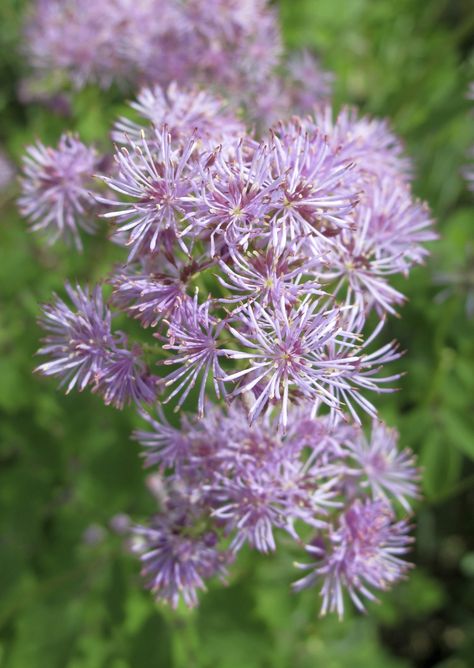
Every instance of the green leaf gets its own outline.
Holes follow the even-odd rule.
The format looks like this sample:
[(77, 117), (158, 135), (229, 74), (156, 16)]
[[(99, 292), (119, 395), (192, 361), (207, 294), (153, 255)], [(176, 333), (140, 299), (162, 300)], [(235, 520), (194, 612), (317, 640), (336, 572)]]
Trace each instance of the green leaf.
[(462, 456), (458, 450), (446, 442), (443, 432), (438, 429), (429, 432), (424, 442), (420, 457), (420, 463), (422, 467), (422, 474), (423, 488), (427, 497), (431, 499), (435, 499), (447, 493), (455, 484), (459, 478), (461, 470), (462, 460)]

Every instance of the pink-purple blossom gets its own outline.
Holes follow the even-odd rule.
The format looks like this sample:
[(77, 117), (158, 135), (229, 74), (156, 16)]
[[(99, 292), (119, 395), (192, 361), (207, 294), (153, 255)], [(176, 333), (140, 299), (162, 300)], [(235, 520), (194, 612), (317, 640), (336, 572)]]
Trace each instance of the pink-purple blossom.
[(100, 286), (95, 287), (93, 291), (67, 285), (66, 290), (72, 307), (57, 296), (53, 304), (45, 305), (40, 323), (46, 334), (38, 354), (46, 355), (49, 359), (38, 366), (36, 371), (46, 376), (58, 377), (68, 393), (75, 387), (81, 392), (88, 386), (101, 395), (106, 403), (120, 408), (133, 401), (138, 404), (152, 402), (156, 396), (156, 379), (151, 375), (141, 357), (141, 352), (138, 346), (128, 349), (126, 337), (121, 332), (112, 333), (112, 315), (108, 306), (104, 301)]
[(310, 573), (295, 583), (294, 587), (297, 591), (320, 582), (322, 599), (321, 614), (336, 612), (341, 619), (345, 610), (344, 593), (346, 591), (358, 610), (365, 611), (365, 599), (372, 601), (377, 600), (373, 590), (387, 590), (395, 583), (404, 577), (411, 565), (402, 557), (408, 550), (412, 539), (408, 534), (409, 526), (404, 520), (396, 522), (392, 509), (382, 501), (357, 500), (340, 516), (338, 524), (330, 529), (326, 544), (317, 543), (307, 546), (307, 551), (315, 557), (314, 565), (298, 564), (301, 569), (312, 569)]
[(82, 249), (82, 243), (79, 232), (84, 231), (91, 233), (97, 228), (94, 219), (97, 208), (94, 192), (94, 175), (99, 168), (100, 160), (95, 149), (87, 146), (73, 135), (63, 134), (56, 148), (45, 146), (40, 142), (28, 147), (23, 162), (23, 174), (21, 179), (22, 193), (19, 200), (21, 214), (29, 220), (32, 230), (44, 232), (49, 242), (53, 243), (59, 239), (73, 242), (78, 249)]

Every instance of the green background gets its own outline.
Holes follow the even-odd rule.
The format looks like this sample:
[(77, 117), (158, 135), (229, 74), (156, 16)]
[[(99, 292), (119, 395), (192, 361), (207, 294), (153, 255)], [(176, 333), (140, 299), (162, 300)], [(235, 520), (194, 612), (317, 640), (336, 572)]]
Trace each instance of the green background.
[[(390, 117), (415, 161), (418, 175), (416, 193), (430, 202), (442, 240), (432, 245), (431, 261), (397, 286), (410, 297), (399, 318), (390, 320), (385, 337), (397, 337), (406, 353), (397, 366), (406, 371), (399, 393), (382, 397), (381, 416), (401, 431), (401, 442), (417, 451), (424, 469), (424, 498), (416, 508), (416, 568), (408, 579), (363, 616), (350, 613), (344, 622), (318, 618), (319, 599), (315, 590), (296, 596), (289, 593), (293, 556), (283, 547), (273, 558), (243, 553), (226, 588), (211, 586), (198, 611), (173, 613), (155, 605), (141, 587), (136, 560), (123, 549), (123, 539), (110, 529), (110, 518), (123, 511), (138, 519), (153, 510), (152, 498), (147, 491), (136, 445), (128, 439), (135, 420), (132, 410), (116, 413), (90, 394), (65, 396), (50, 382), (32, 375), (40, 333), (36, 324), (40, 301), (48, 300), (53, 290), (61, 291), (65, 277), (90, 282), (102, 277), (121, 255), (103, 236), (88, 241), (82, 256), (59, 246), (49, 249), (27, 232), (15, 209), (16, 186), (0, 195), (0, 662), (1, 668), (310, 668), (398, 668), (407, 667), (467, 668), (474, 664), (474, 492), (474, 323), (465, 313), (466, 293), (474, 291), (474, 257), (470, 250), (474, 226), (474, 196), (467, 189), (460, 174), (469, 147), (474, 144), (473, 104), (465, 98), (468, 84), (474, 77), (474, 3), (470, 0), (281, 0), (280, 7), (286, 43), (291, 47), (307, 46), (317, 50), (326, 68), (336, 73), (335, 104), (350, 102), (371, 113)], [(19, 52), (19, 30), (24, 1), (0, 0), (0, 141), (14, 160), (36, 136), (54, 143), (65, 126), (78, 130), (84, 140), (103, 141), (110, 124), (124, 106), (119, 93), (88, 88), (74, 98), (71, 118), (65, 118), (38, 104), (23, 106), (18, 102), (17, 84), (27, 71)], [(454, 271), (459, 278), (449, 299), (438, 304), (434, 274)]]

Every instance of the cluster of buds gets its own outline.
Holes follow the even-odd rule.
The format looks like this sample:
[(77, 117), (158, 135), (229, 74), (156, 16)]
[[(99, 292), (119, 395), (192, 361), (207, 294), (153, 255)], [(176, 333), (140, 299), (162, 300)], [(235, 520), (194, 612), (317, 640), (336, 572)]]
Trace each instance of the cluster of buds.
[[(68, 390), (89, 388), (118, 409), (132, 403), (151, 427), (135, 435), (159, 481), (159, 511), (146, 526), (136, 527), (135, 550), (141, 555), (144, 576), (157, 598), (176, 606), (181, 598), (192, 607), (209, 577), (225, 578), (237, 552), (245, 546), (267, 554), (277, 548), (277, 533), (287, 533), (302, 556), (297, 565), (307, 571), (294, 587), (321, 586), (322, 611), (344, 612), (344, 589), (359, 609), (380, 590), (387, 589), (407, 572), (409, 498), (416, 498), (418, 473), (411, 452), (397, 450), (397, 434), (378, 421), (371, 395), (391, 391), (398, 374), (384, 374), (383, 367), (399, 356), (395, 342), (374, 345), (388, 314), (394, 314), (405, 298), (389, 281), (394, 274), (405, 275), (428, 254), (424, 244), (435, 238), (429, 211), (411, 192), (412, 165), (386, 122), (362, 116), (347, 107), (335, 116), (328, 105), (315, 106), (311, 115), (287, 117), (259, 135), (250, 131), (227, 103), (206, 91), (173, 83), (144, 88), (132, 106), (139, 120), (119, 119), (111, 134), (115, 144), (114, 161), (81, 143), (77, 137), (64, 136), (55, 150), (38, 144), (26, 153), (20, 209), (36, 229), (80, 243), (80, 230), (90, 230), (97, 219), (110, 223), (112, 239), (124, 248), (124, 264), (104, 280), (111, 295), (105, 301), (101, 285), (91, 289), (68, 285), (69, 304), (58, 298), (45, 308), (41, 322), (46, 334), (40, 353), (48, 358), (37, 371), (60, 379)], [(245, 20), (248, 2), (178, 3), (211, 33), (217, 23), (234, 28), (235, 14)], [(112, 327), (115, 314), (135, 319), (146, 330), (138, 343)], [(164, 406), (194, 410), (176, 426), (166, 420)], [(372, 436), (365, 438), (360, 415), (370, 416)], [(176, 62), (185, 65), (178, 48)]]

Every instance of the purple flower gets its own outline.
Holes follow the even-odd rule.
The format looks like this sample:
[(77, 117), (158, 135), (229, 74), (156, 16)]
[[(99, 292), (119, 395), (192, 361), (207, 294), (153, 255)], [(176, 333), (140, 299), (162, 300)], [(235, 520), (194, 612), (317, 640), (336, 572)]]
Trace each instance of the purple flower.
[[(159, 582), (157, 596), (175, 603), (175, 599), (161, 591), (175, 592), (176, 581), (172, 578), (168, 560), (175, 563), (179, 581), (185, 578), (182, 562), (186, 558), (190, 561), (189, 588), (200, 588), (205, 578), (197, 564), (207, 564), (205, 555), (200, 562), (196, 555), (208, 554), (199, 539), (204, 534), (213, 536), (213, 546), (218, 546), (219, 537), (225, 538), (230, 550), (226, 555), (227, 563), (245, 544), (266, 554), (276, 549), (278, 532), (283, 532), (298, 545), (302, 544), (300, 529), (317, 531), (316, 538), (307, 547), (317, 563), (299, 566), (312, 571), (294, 586), (298, 589), (322, 580), (323, 612), (335, 609), (341, 616), (343, 609), (342, 589), (346, 587), (358, 607), (362, 607), (361, 595), (372, 599), (371, 588), (385, 589), (403, 575), (408, 565), (396, 556), (405, 552), (411, 539), (407, 537), (408, 525), (396, 521), (386, 498), (370, 500), (365, 494), (366, 484), (351, 488), (342, 484), (344, 478), (360, 478), (365, 446), (360, 440), (360, 430), (353, 424), (313, 416), (310, 404), (303, 403), (289, 410), (287, 433), (280, 432), (277, 416), (268, 411), (249, 424), (246, 404), (236, 400), (224, 410), (212, 405), (201, 420), (195, 415), (181, 418), (181, 430), (169, 424), (159, 407), (157, 419), (143, 412), (149, 430), (136, 432), (135, 437), (143, 446), (146, 466), (157, 465), (168, 472), (153, 487), (163, 507), (162, 514), (151, 521), (152, 532), (142, 529), (147, 538), (139, 551), (148, 553), (151, 539), (158, 551), (150, 551), (145, 571)], [(398, 466), (394, 494), (413, 481), (411, 468), (404, 465), (405, 453), (396, 454), (395, 442), (383, 449)], [(188, 598), (187, 605), (195, 605), (195, 598)], [(355, 459), (358, 469), (351, 468)]]
[(170, 133), (166, 127), (156, 133), (155, 139), (152, 144), (143, 137), (141, 144), (134, 145), (131, 153), (124, 147), (116, 153), (118, 176), (112, 178), (102, 177), (111, 189), (127, 197), (127, 201), (122, 202), (104, 198), (98, 200), (109, 206), (111, 210), (104, 214), (105, 218), (118, 220), (119, 232), (128, 234), (127, 244), (131, 246), (129, 261), (141, 253), (149, 252), (154, 253), (160, 251), (160, 239), (163, 234), (169, 232), (178, 237), (180, 229), (180, 219), (186, 215), (185, 195), (189, 193), (193, 171), (190, 159), (195, 146), (195, 139), (190, 139), (182, 150), (173, 147)]
[(52, 73), (55, 81), (62, 83), (69, 78), (77, 88), (93, 80), (107, 87), (114, 81), (121, 85), (139, 82), (167, 86), (175, 80), (180, 84), (200, 84), (224, 89), (236, 102), (250, 105), (259, 91), (259, 85), (271, 75), (281, 56), (281, 38), (275, 12), (262, 0), (194, 0), (184, 3), (172, 0), (103, 0), (93, 5), (82, 0), (37, 0), (26, 30), (27, 50), (32, 66), (41, 73)]
[(183, 429), (178, 429), (170, 425), (165, 416), (161, 406), (157, 406), (157, 411), (158, 419), (154, 418), (145, 411), (141, 411), (142, 417), (147, 421), (151, 428), (151, 431), (138, 430), (134, 432), (134, 437), (144, 448), (143, 455), (146, 467), (157, 465), (161, 467), (167, 468), (175, 466), (179, 467), (190, 455), (191, 445), (191, 440), (189, 434)]
[(225, 323), (217, 320), (210, 313), (210, 301), (199, 305), (196, 294), (194, 300), (187, 302), (181, 310), (179, 319), (174, 319), (170, 321), (168, 333), (169, 342), (163, 345), (164, 349), (176, 353), (169, 359), (165, 360), (163, 364), (179, 365), (164, 380), (165, 387), (177, 384), (168, 397), (167, 401), (181, 393), (177, 408), (180, 408), (197, 381), (201, 376), (198, 403), (198, 410), (200, 415), (204, 415), (206, 384), (208, 377), (212, 378), (215, 392), (218, 397), (225, 394), (222, 378), (223, 374), (218, 359), (225, 353), (218, 349), (218, 339)]
[[(361, 431), (359, 411), (376, 418), (377, 410), (365, 394), (391, 391), (383, 366), (400, 356), (394, 343), (372, 346), (389, 313), (393, 313), (404, 297), (391, 284), (391, 275), (406, 274), (426, 257), (425, 243), (435, 238), (428, 209), (410, 192), (411, 164), (388, 124), (344, 108), (336, 117), (322, 101), (329, 95), (329, 78), (309, 54), (284, 62), (276, 16), (265, 0), (107, 0), (93, 6), (81, 0), (37, 0), (30, 29), (30, 49), (39, 70), (80, 87), (90, 81), (139, 87), (132, 120), (121, 118), (112, 133), (117, 144), (114, 169), (72, 136), (63, 136), (58, 149), (32, 146), (26, 159), (21, 207), (34, 226), (79, 242), (78, 230), (89, 226), (97, 210), (114, 224), (112, 238), (120, 247), (129, 246), (129, 258), (106, 279), (113, 294), (105, 304), (100, 289), (67, 288), (71, 304), (58, 299), (45, 309), (41, 324), (47, 332), (40, 353), (47, 357), (37, 370), (60, 379), (68, 390), (89, 388), (118, 409), (132, 402), (148, 424), (134, 434), (149, 472), (145, 482), (159, 505), (158, 513), (134, 532), (133, 548), (141, 555), (144, 577), (158, 600), (176, 607), (181, 599), (192, 608), (209, 577), (225, 577), (227, 567), (244, 545), (267, 554), (277, 549), (279, 534), (315, 557), (296, 589), (321, 582), (322, 610), (343, 613), (345, 589), (358, 608), (402, 577), (409, 566), (401, 559), (409, 544), (407, 523), (395, 519), (392, 506), (410, 513), (409, 500), (417, 495), (418, 472), (411, 452), (397, 449), (397, 434), (375, 421), (370, 439)], [(112, 330), (112, 311), (134, 320), (133, 330), (151, 327), (154, 344), (129, 342), (126, 333)], [(103, 171), (101, 196), (90, 193), (93, 172)], [(149, 359), (168, 368), (161, 379), (149, 372)], [(168, 401), (180, 412), (179, 425), (164, 415)], [(195, 397), (197, 411), (187, 416), (181, 409)], [(313, 115), (298, 120), (291, 112), (313, 108)], [(372, 334), (363, 331), (369, 314), (376, 320)], [(241, 114), (257, 128), (246, 132)], [(265, 130), (274, 115), (281, 121)]]
[(406, 511), (411, 510), (407, 497), (417, 498), (419, 494), (418, 480), (421, 476), (413, 454), (408, 448), (401, 451), (397, 450), (398, 434), (396, 430), (388, 428), (384, 423), (374, 420), (372, 424), (372, 430), (370, 442), (365, 437), (361, 429), (355, 438), (349, 439), (346, 443), (350, 456), (361, 470), (367, 481), (364, 485), (371, 488), (374, 498), (381, 498), (388, 502), (388, 495), (392, 496), (398, 500)]
[(248, 304), (255, 300), (259, 301), (263, 307), (271, 303), (277, 307), (283, 300), (290, 304), (294, 304), (302, 287), (303, 281), (305, 294), (322, 295), (319, 285), (312, 281), (304, 281), (305, 276), (312, 273), (314, 269), (311, 262), (296, 247), (294, 250), (290, 247), (280, 251), (269, 247), (265, 250), (241, 252), (237, 248), (229, 247), (229, 254), (225, 259), (218, 262), (224, 276), (218, 276), (221, 285), (232, 293), (232, 297), (220, 299), (222, 303), (233, 303), (238, 302)]
[(95, 383), (106, 361), (108, 352), (114, 345), (113, 336), (111, 332), (111, 313), (103, 301), (101, 288), (97, 285), (91, 293), (88, 289), (66, 285), (66, 291), (73, 305), (73, 310), (57, 296), (54, 305), (45, 305), (40, 324), (47, 334), (38, 353), (49, 357), (50, 361), (45, 362), (35, 369), (46, 376), (56, 376), (62, 379), (61, 385), (67, 384), (66, 392), (70, 392), (75, 386), (82, 392), (87, 385)]
[(155, 387), (156, 379), (151, 377), (139, 355), (139, 347), (130, 350), (126, 349), (126, 338), (121, 334), (111, 334), (111, 312), (103, 302), (102, 291), (98, 285), (91, 294), (88, 289), (66, 285), (66, 290), (74, 308), (72, 309), (62, 300), (56, 297), (55, 305), (44, 305), (44, 312), (40, 322), (47, 334), (38, 353), (47, 356), (51, 359), (38, 366), (36, 370), (44, 375), (62, 378), (61, 385), (67, 384), (66, 392), (70, 392), (76, 386), (81, 392), (89, 385), (104, 398), (105, 403), (121, 408), (130, 401), (151, 403), (156, 397)]
[(273, 175), (280, 181), (278, 195), (274, 200), (273, 210), (270, 221), (274, 246), (284, 248), (287, 242), (303, 237), (317, 237), (324, 240), (350, 225), (350, 216), (357, 201), (353, 189), (349, 188), (351, 181), (351, 163), (342, 161), (337, 153), (331, 149), (325, 136), (317, 129), (311, 131), (304, 128), (297, 119), (289, 123), (277, 125), (274, 129), (272, 140)]
[(252, 421), (270, 404), (279, 404), (281, 425), (285, 430), (288, 423), (288, 411), (292, 395), (303, 396), (316, 407), (321, 403), (328, 405), (333, 414), (344, 406), (348, 408), (355, 420), (359, 420), (352, 405), (353, 401), (370, 414), (375, 416), (376, 412), (372, 404), (360, 394), (360, 387), (381, 392), (379, 384), (392, 379), (373, 378), (380, 366), (398, 356), (391, 343), (370, 354), (363, 353), (371, 338), (361, 346), (357, 341), (358, 337), (350, 328), (344, 328), (344, 311), (337, 308), (324, 309), (318, 301), (305, 298), (299, 306), (288, 313), (284, 306), (274, 311), (266, 310), (257, 303), (241, 312), (238, 316), (244, 329), (228, 326), (241, 350), (224, 350), (229, 357), (239, 360), (248, 360), (248, 366), (242, 370), (227, 374), (224, 378), (225, 382), (240, 380), (239, 386), (234, 390), (234, 394), (252, 391), (257, 395), (249, 413)]
[(120, 409), (133, 402), (137, 404), (145, 403), (150, 404), (156, 399), (156, 384), (159, 379), (150, 375), (141, 357), (141, 349), (136, 345), (131, 351), (125, 348), (116, 348), (111, 351), (98, 376), (94, 390), (102, 396), (106, 405), (110, 404)]
[(422, 244), (435, 240), (439, 237), (432, 229), (433, 222), (427, 204), (414, 199), (408, 186), (388, 178), (381, 180), (369, 193), (369, 198), (365, 203), (366, 209), (362, 214), (370, 217), (369, 224), (369, 232), (373, 240), (376, 256), (383, 260), (391, 259), (394, 267), (398, 264), (400, 272), (407, 274), (410, 267), (414, 264), (422, 263), (429, 253)]
[(264, 143), (257, 145), (253, 142), (247, 141), (238, 143), (230, 154), (226, 151), (219, 150), (215, 153), (211, 165), (203, 168), (201, 187), (195, 198), (197, 209), (194, 224), (194, 229), (210, 234), (210, 252), (213, 257), (222, 244), (246, 246), (248, 240), (262, 232), (262, 227), (272, 209), (273, 196), (279, 184), (279, 180), (272, 177), (271, 169), (271, 149)]
[(323, 599), (321, 613), (336, 612), (341, 619), (344, 613), (344, 590), (346, 590), (356, 607), (361, 611), (365, 610), (363, 599), (375, 600), (372, 589), (387, 590), (405, 575), (411, 565), (399, 557), (407, 552), (412, 539), (407, 535), (409, 527), (405, 521), (395, 522), (393, 512), (384, 501), (356, 500), (340, 518), (338, 526), (330, 532), (328, 546), (310, 545), (306, 548), (317, 560), (314, 565), (296, 564), (301, 568), (307, 569), (312, 568), (312, 572), (293, 585), (297, 591), (310, 586), (317, 582), (322, 582), (321, 594)]
[(46, 147), (40, 142), (27, 148), (23, 161), (22, 194), (18, 201), (21, 214), (29, 219), (34, 231), (40, 230), (45, 232), (51, 244), (61, 238), (67, 241), (72, 240), (78, 249), (82, 250), (82, 243), (79, 234), (79, 229), (91, 233), (96, 229), (93, 220), (96, 208), (95, 201), (92, 191), (94, 174), (98, 166), (98, 157), (95, 150), (85, 145), (72, 135), (62, 135), (57, 148)]
[[(360, 429), (359, 425), (349, 422), (345, 415), (337, 415), (332, 419), (328, 416), (317, 416), (314, 407), (305, 403), (301, 403), (292, 407), (290, 414), (287, 436), (288, 441), (298, 443), (301, 449), (309, 449), (309, 454), (306, 460), (306, 466), (310, 472), (324, 469), (332, 472), (333, 477), (339, 477), (344, 472), (346, 465), (344, 461), (347, 455), (345, 445), (350, 442), (358, 436)], [(334, 463), (335, 468), (327, 468)]]
[(322, 483), (318, 475), (309, 475), (305, 464), (289, 457), (284, 443), (287, 458), (277, 458), (271, 450), (267, 453), (263, 452), (254, 459), (251, 452), (243, 452), (240, 458), (235, 451), (236, 460), (233, 472), (215, 487), (216, 500), (223, 499), (213, 513), (213, 517), (225, 522), (226, 531), (234, 534), (230, 547), (234, 551), (238, 551), (246, 543), (264, 554), (276, 550), (274, 529), (283, 529), (295, 540), (300, 542), (294, 524), (299, 519), (314, 527), (323, 526), (327, 523), (321, 519), (326, 513), (327, 506), (334, 505), (334, 481)]
[(314, 55), (309, 50), (305, 50), (291, 54), (286, 63), (287, 77), (287, 85), (290, 97), (288, 108), (292, 115), (297, 114), (302, 116), (312, 111), (316, 104), (320, 104), (329, 99), (334, 78), (332, 74), (323, 70)]
[(93, 4), (79, 0), (36, 0), (34, 12), (27, 24), (25, 41), (32, 65), (35, 69), (45, 73), (52, 72), (61, 81), (67, 76), (78, 89), (92, 81), (108, 88), (115, 79), (121, 84), (136, 75), (140, 68), (137, 64), (151, 48), (150, 40), (158, 34), (159, 25), (165, 25), (169, 8), (162, 6), (158, 16), (156, 0), (138, 0), (132, 3), (128, 0), (106, 0)]
[(160, 128), (166, 125), (174, 141), (185, 141), (194, 134), (211, 149), (239, 138), (245, 136), (245, 128), (242, 122), (238, 121), (227, 108), (228, 106), (223, 100), (197, 88), (182, 89), (173, 82), (166, 90), (158, 86), (143, 89), (139, 94), (136, 101), (130, 105), (146, 123), (145, 127), (126, 118), (121, 118), (115, 127), (112, 137), (115, 141), (126, 144), (140, 144), (143, 130), (149, 140), (153, 141), (153, 134), (150, 127)]
[[(430, 228), (432, 224), (428, 209), (423, 205), (414, 201), (408, 188), (402, 182), (389, 178), (373, 182), (356, 209), (353, 227), (341, 231), (336, 243), (332, 245), (322, 259), (320, 271), (315, 273), (324, 285), (327, 281), (334, 281), (331, 291), (335, 296), (344, 298), (346, 304), (355, 306), (363, 321), (372, 307), (381, 315), (386, 312), (395, 313), (394, 306), (403, 303), (405, 297), (390, 285), (387, 280), (390, 275), (399, 273), (406, 274), (413, 263), (421, 262), (428, 252), (421, 244), (437, 237)], [(314, 250), (316, 257), (319, 250), (317, 246)]]
[(340, 158), (355, 163), (354, 178), (357, 174), (362, 180), (391, 176), (402, 180), (407, 183), (411, 180), (413, 170), (411, 162), (404, 154), (404, 148), (399, 138), (394, 134), (386, 120), (372, 118), (368, 116), (359, 117), (357, 109), (345, 106), (334, 119), (332, 108), (328, 104), (314, 109), (314, 121), (307, 119), (302, 123), (308, 131), (316, 127), (327, 137), (332, 149), (340, 154)]
[(226, 481), (225, 488), (226, 502), (214, 512), (214, 516), (225, 521), (229, 531), (235, 529), (236, 533), (231, 544), (231, 550), (238, 551), (247, 541), (251, 547), (263, 553), (267, 553), (276, 549), (275, 539), (273, 533), (274, 528), (286, 528), (289, 524), (289, 519), (285, 513), (285, 505), (281, 503), (281, 494), (280, 485), (271, 485), (267, 475), (255, 476), (250, 480), (238, 479), (231, 481)]
[(184, 498), (174, 495), (167, 500), (165, 512), (154, 517), (149, 527), (139, 526), (135, 528), (136, 539), (133, 548), (140, 556), (142, 563), (142, 574), (157, 600), (165, 602), (176, 608), (181, 597), (188, 607), (194, 607), (198, 604), (197, 590), (205, 590), (205, 580), (215, 576), (225, 578), (231, 555), (218, 547), (218, 535), (211, 529), (197, 531), (194, 525), (196, 521), (205, 522), (205, 517), (201, 518), (197, 507)]
[(162, 267), (162, 271), (156, 271), (143, 269), (143, 273), (137, 274), (131, 273), (127, 267), (125, 272), (117, 274), (113, 278), (114, 291), (113, 296), (113, 303), (140, 321), (143, 327), (154, 327), (164, 318), (168, 317), (173, 318), (177, 311), (189, 298), (186, 292), (187, 282), (194, 273), (199, 273), (200, 267), (198, 263), (192, 262), (187, 265), (181, 265), (175, 258), (173, 262), (167, 261), (163, 256), (157, 256), (161, 261), (152, 264)]

